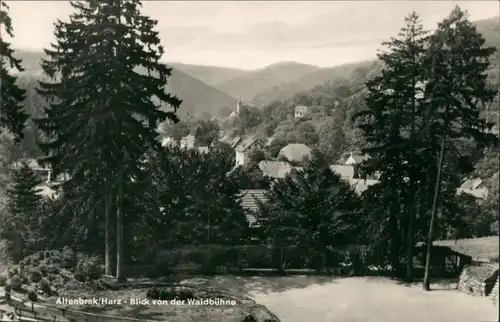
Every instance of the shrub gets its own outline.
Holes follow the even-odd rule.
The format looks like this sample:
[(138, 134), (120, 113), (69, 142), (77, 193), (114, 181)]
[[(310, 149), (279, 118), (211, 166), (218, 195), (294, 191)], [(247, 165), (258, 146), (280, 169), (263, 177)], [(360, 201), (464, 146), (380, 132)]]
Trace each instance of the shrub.
[(20, 290), (23, 283), (23, 281), (21, 277), (17, 275), (15, 276), (13, 276), (10, 280), (10, 285), (13, 291), (14, 290)]
[(255, 268), (268, 268), (272, 267), (272, 254), (271, 249), (264, 246), (258, 245), (253, 245), (249, 246), (240, 246), (238, 250), (238, 264), (239, 266)]
[(190, 289), (180, 288), (174, 286), (170, 287), (165, 287), (161, 288), (153, 287), (147, 291), (147, 298), (162, 300), (183, 300), (185, 301), (189, 299), (196, 299), (194, 292)]
[(33, 268), (29, 269), (29, 281), (33, 283), (38, 283), (42, 278), (42, 272), (37, 268)]
[(41, 291), (48, 296), (51, 296), (52, 294), (51, 286), (50, 285), (50, 281), (46, 278), (42, 278), (39, 282), (39, 284), (38, 285)]
[[(95, 256), (84, 256), (79, 259), (76, 270), (78, 274), (83, 276), (85, 280), (95, 280), (101, 277), (103, 273), (102, 270), (102, 266), (100, 265), (100, 261), (99, 257)], [(76, 273), (75, 276), (76, 279)]]
[(250, 314), (246, 316), (245, 317), (242, 321), (243, 322), (258, 322), (257, 318), (252, 314)]
[(28, 289), (27, 296), (28, 300), (33, 301), (31, 302), (36, 302), (38, 298), (38, 296), (35, 288), (31, 287)]
[(67, 246), (65, 246), (62, 251), (61, 254), (62, 267), (69, 269), (75, 268), (77, 264), (77, 256), (73, 251), (72, 249)]
[(10, 266), (8, 270), (8, 277), (11, 278), (15, 276), (20, 274), (20, 267), (16, 265), (12, 265), (14, 266)]
[(59, 267), (53, 264), (51, 264), (47, 266), (47, 270), (49, 274), (59, 274), (60, 272), (61, 271)]
[(40, 271), (43, 277), (47, 276), (49, 272), (48, 266), (45, 263), (41, 263), (38, 267), (38, 268)]

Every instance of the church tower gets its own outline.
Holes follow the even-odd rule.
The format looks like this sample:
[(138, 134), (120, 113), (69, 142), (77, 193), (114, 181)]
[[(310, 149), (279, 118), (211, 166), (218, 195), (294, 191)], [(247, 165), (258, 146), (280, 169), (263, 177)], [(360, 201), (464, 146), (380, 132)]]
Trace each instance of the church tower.
[(236, 114), (238, 115), (240, 114), (241, 104), (241, 98), (237, 101), (236, 110)]

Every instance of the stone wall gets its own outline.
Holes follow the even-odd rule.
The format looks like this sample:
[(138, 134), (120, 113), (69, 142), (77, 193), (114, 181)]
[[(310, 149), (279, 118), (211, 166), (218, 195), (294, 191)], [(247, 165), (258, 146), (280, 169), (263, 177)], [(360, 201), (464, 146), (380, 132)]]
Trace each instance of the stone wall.
[(458, 287), (459, 290), (468, 294), (479, 296), (488, 296), (490, 292), (493, 288), (494, 283), (497, 281), (498, 273), (498, 268), (494, 266), (486, 265), (488, 266), (466, 266), (462, 271), (459, 278)]
[(499, 279), (497, 276), (497, 280), (493, 289), (490, 296), (491, 296), (492, 300), (494, 304), (498, 304), (499, 290)]

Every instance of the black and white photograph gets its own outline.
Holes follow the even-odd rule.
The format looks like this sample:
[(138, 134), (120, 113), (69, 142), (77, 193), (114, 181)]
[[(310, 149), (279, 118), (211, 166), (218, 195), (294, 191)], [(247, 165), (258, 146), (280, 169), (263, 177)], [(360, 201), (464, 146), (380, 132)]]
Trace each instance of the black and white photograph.
[(376, 1), (250, 1), (72, 0), (46, 1), (0, 0), (0, 321), (71, 322), (499, 322), (500, 1)]

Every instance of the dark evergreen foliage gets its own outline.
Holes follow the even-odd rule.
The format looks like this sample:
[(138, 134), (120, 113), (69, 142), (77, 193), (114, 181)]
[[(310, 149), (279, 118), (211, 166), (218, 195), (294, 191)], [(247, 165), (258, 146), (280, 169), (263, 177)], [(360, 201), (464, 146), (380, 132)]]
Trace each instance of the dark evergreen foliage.
[[(16, 84), (17, 76), (12, 75), (8, 70), (16, 69), (19, 71), (23, 71), (21, 64), (21, 60), (14, 57), (15, 50), (11, 48), (11, 44), (5, 40), (7, 36), (3, 35), (0, 39), (0, 77), (1, 81), (0, 86), (0, 127), (5, 127), (14, 134), (15, 142), (20, 142), (24, 135), (24, 129), (28, 116), (25, 112), (22, 104), (26, 96), (26, 91), (22, 89)], [(9, 7), (2, 1), (0, 1), (0, 28), (10, 37), (14, 37), (12, 22), (8, 14)]]
[(268, 243), (280, 246), (297, 246), (323, 252), (329, 247), (341, 246), (354, 241), (355, 237), (347, 233), (351, 229), (358, 224), (359, 216), (359, 201), (357, 195), (350, 186), (328, 168), (318, 155), (314, 155), (302, 171), (298, 171), (276, 182), (267, 190), (266, 195), (268, 202), (260, 205), (260, 215), (257, 219), (263, 228), (264, 240)]
[(200, 153), (196, 150), (187, 150), (176, 147), (171, 147), (159, 153), (152, 167), (153, 171), (153, 185), (155, 189), (155, 198), (162, 208), (160, 215), (149, 218), (154, 228), (154, 234), (161, 234), (164, 243), (171, 245), (183, 244), (222, 243), (227, 244), (238, 243), (248, 224), (238, 196), (240, 188), (232, 178), (226, 174), (233, 168), (234, 160), (232, 154), (225, 154), (223, 150), (213, 150), (207, 154)]
[(8, 215), (3, 217), (1, 230), (8, 235), (13, 236), (12, 234), (20, 233), (24, 241), (23, 253), (28, 253), (34, 250), (39, 246), (38, 242), (43, 239), (43, 230), (39, 229), (43, 221), (42, 213), (40, 208), (42, 198), (40, 194), (41, 190), (39, 186), (42, 181), (26, 162), (21, 162), (20, 167), (12, 171), (12, 185), (7, 191), (8, 200), (7, 203)]

